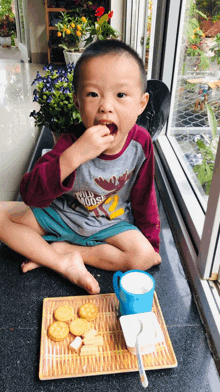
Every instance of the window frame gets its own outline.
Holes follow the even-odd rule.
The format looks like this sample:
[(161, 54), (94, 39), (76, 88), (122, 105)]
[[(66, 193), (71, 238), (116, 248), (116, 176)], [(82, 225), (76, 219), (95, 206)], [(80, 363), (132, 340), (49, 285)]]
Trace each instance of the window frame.
[[(155, 155), (155, 177), (156, 181), (178, 249), (180, 257), (193, 292), (201, 317), (206, 328), (207, 336), (212, 351), (218, 358), (220, 355), (220, 298), (214, 282), (208, 280), (212, 274), (211, 265), (218, 267), (217, 258), (220, 252), (219, 230), (218, 233), (209, 209), (205, 213), (203, 205), (199, 202), (195, 192), (190, 184), (178, 158), (175, 153), (175, 148), (172, 142), (172, 137), (167, 135), (167, 130), (171, 123), (169, 119), (168, 124), (164, 128), (154, 145)], [(177, 66), (175, 63), (179, 56), (181, 48), (178, 43), (182, 41), (182, 37), (186, 0), (168, 0), (166, 3), (166, 8), (161, 20), (161, 11), (156, 18), (156, 32), (154, 44), (152, 74), (153, 78), (160, 79), (167, 85), (171, 92), (171, 110), (175, 98), (172, 92), (175, 87), (175, 80), (177, 77)], [(210, 242), (212, 238), (214, 234), (216, 242), (212, 246), (212, 250), (216, 249), (214, 262), (212, 256), (212, 264), (205, 256), (201, 263), (201, 255), (203, 239), (206, 238), (209, 242), (203, 247), (210, 249)], [(218, 197), (214, 198), (214, 194), (216, 187), (214, 174), (213, 181), (209, 195), (210, 203), (215, 199), (215, 204), (214, 208), (217, 212), (220, 203)], [(164, 6), (164, 0), (158, 0), (157, 11)], [(219, 157), (215, 159), (219, 177), (220, 162)], [(163, 26), (162, 32), (157, 33), (160, 26)], [(211, 231), (212, 235), (207, 238), (207, 234)], [(215, 226), (215, 234), (212, 230), (212, 226)], [(157, 48), (163, 46), (160, 52)], [(190, 199), (190, 203), (186, 203)]]

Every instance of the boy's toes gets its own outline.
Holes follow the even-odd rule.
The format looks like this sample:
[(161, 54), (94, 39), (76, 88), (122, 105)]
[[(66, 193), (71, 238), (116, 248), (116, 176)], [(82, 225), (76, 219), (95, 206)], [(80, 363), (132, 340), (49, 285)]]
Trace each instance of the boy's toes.
[(93, 282), (93, 280), (89, 280), (85, 282), (85, 287), (86, 291), (90, 293), (91, 294), (99, 294), (100, 290), (100, 289), (99, 285), (97, 281)]
[(98, 283), (92, 275), (87, 271), (78, 281), (79, 282), (75, 282), (76, 284), (85, 289), (88, 293), (93, 294), (97, 294), (100, 292), (100, 288)]
[(25, 273), (34, 269), (41, 267), (41, 265), (26, 259), (21, 265), (21, 269), (23, 273)]

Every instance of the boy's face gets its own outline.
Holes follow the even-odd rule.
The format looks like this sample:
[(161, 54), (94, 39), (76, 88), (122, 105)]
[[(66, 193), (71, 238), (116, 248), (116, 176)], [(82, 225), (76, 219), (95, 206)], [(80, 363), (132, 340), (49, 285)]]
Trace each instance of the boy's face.
[(107, 125), (114, 137), (113, 141), (109, 147), (104, 153), (111, 155), (118, 153), (124, 145), (128, 134), (135, 123), (138, 117), (143, 111), (147, 104), (149, 96), (147, 93), (143, 94), (142, 91), (140, 71), (137, 62), (131, 56), (114, 54), (110, 54), (87, 60), (82, 66), (79, 79), (77, 95), (75, 101), (79, 108), (82, 120), (86, 128), (100, 124)]

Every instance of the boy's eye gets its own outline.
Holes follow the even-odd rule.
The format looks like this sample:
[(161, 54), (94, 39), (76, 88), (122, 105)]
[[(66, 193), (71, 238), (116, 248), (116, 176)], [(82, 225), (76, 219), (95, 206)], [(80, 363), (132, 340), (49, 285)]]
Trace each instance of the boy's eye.
[(121, 93), (121, 92), (116, 95), (120, 98), (121, 98), (125, 97), (125, 93)]
[(87, 95), (87, 96), (96, 97), (98, 96), (98, 94), (94, 92), (89, 92)]

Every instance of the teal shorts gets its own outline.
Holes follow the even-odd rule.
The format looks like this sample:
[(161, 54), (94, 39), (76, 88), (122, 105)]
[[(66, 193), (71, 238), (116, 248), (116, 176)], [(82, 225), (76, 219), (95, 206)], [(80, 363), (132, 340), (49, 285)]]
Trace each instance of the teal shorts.
[(72, 230), (63, 220), (60, 216), (54, 209), (50, 207), (42, 208), (31, 207), (36, 219), (40, 225), (46, 232), (47, 234), (42, 237), (48, 242), (65, 241), (76, 245), (89, 246), (93, 246), (104, 243), (106, 239), (128, 230), (139, 230), (138, 228), (131, 224), (125, 221), (123, 221), (88, 237), (80, 235)]

